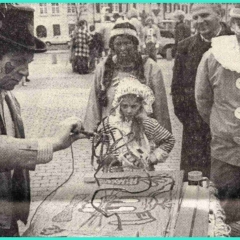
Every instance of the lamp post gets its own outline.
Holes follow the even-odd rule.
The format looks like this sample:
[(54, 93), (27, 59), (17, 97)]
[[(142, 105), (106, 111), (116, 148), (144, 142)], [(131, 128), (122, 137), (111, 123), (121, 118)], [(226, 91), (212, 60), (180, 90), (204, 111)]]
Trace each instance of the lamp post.
[(95, 27), (95, 4), (93, 2), (93, 24)]

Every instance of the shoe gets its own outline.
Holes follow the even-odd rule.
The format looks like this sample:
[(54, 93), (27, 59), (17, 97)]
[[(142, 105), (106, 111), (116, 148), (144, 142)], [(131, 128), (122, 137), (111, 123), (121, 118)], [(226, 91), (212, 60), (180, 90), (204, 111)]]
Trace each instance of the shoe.
[(26, 78), (26, 82), (30, 82), (30, 79), (28, 78)]

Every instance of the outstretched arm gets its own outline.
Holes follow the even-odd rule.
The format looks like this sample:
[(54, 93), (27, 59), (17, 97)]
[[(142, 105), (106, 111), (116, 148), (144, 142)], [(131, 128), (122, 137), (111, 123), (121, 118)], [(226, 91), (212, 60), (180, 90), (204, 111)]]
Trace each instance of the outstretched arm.
[(47, 163), (51, 161), (53, 157), (53, 152), (61, 150), (66, 148), (70, 146), (76, 140), (81, 138), (80, 132), (82, 127), (81, 120), (75, 117), (72, 117), (67, 119), (60, 123), (57, 133), (53, 137), (36, 139), (26, 139), (16, 138), (5, 135), (0, 135), (0, 150), (1, 154), (0, 159), (0, 171), (5, 171), (10, 170), (14, 168), (19, 167), (30, 169), (34, 169), (36, 164), (42, 164)]

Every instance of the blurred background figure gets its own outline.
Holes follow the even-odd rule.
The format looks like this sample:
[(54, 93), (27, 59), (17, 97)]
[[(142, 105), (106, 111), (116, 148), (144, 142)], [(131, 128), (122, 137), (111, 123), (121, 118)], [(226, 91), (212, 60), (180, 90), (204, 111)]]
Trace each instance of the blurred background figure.
[(189, 26), (185, 23), (184, 22), (185, 16), (185, 12), (181, 10), (176, 10), (174, 13), (174, 19), (176, 20), (175, 31), (174, 29), (175, 46), (173, 50), (173, 56), (174, 56), (177, 49), (178, 43), (184, 39), (191, 36), (191, 30)]
[(102, 22), (101, 24), (101, 28), (100, 26), (99, 32), (101, 35), (103, 42), (103, 51), (105, 56), (107, 56), (109, 51), (109, 43), (111, 31), (113, 28), (115, 19), (113, 18), (112, 17), (111, 22)]
[(142, 10), (142, 11), (139, 15), (141, 19), (142, 25), (145, 26), (146, 24), (146, 22), (145, 22), (148, 16), (145, 10)]
[(96, 26), (92, 25), (89, 27), (89, 31), (91, 38), (91, 40), (89, 46), (89, 72), (90, 72), (94, 71), (96, 66), (95, 65), (96, 61), (98, 63), (100, 58), (102, 57), (103, 47), (103, 43), (101, 34), (95, 31), (95, 27)]
[(147, 55), (151, 58), (156, 62), (157, 60), (157, 54), (159, 47), (160, 39), (161, 37), (159, 28), (154, 24), (154, 20), (152, 16), (149, 16), (146, 20), (146, 27), (144, 28), (143, 35), (144, 42), (143, 45), (143, 50), (144, 50), (146, 55)]
[(86, 21), (82, 20), (80, 20), (78, 24), (78, 27), (72, 37), (71, 51), (72, 53), (72, 59), (71, 59), (73, 71), (75, 71), (79, 73), (80, 74), (87, 74), (88, 72), (89, 49), (90, 40), (91, 38), (90, 34), (86, 30)]
[(133, 8), (128, 11), (127, 16), (129, 20), (130, 23), (136, 28), (138, 37), (140, 41), (140, 45), (141, 47), (144, 42), (143, 39), (143, 26), (141, 22), (138, 18), (139, 18), (139, 14), (137, 10), (134, 8)]

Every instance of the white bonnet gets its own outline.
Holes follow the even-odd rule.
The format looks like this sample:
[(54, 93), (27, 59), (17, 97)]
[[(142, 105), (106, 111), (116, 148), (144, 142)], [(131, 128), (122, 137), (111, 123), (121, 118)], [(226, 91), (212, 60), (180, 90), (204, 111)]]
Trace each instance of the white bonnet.
[(116, 89), (114, 99), (112, 105), (114, 108), (118, 106), (120, 102), (120, 98), (125, 95), (132, 94), (134, 94), (143, 98), (143, 106), (145, 110), (147, 113), (148, 114), (152, 113), (152, 105), (155, 100), (155, 98), (153, 92), (147, 85), (143, 84), (136, 78), (132, 76), (128, 77), (126, 77), (121, 80), (120, 81)]

